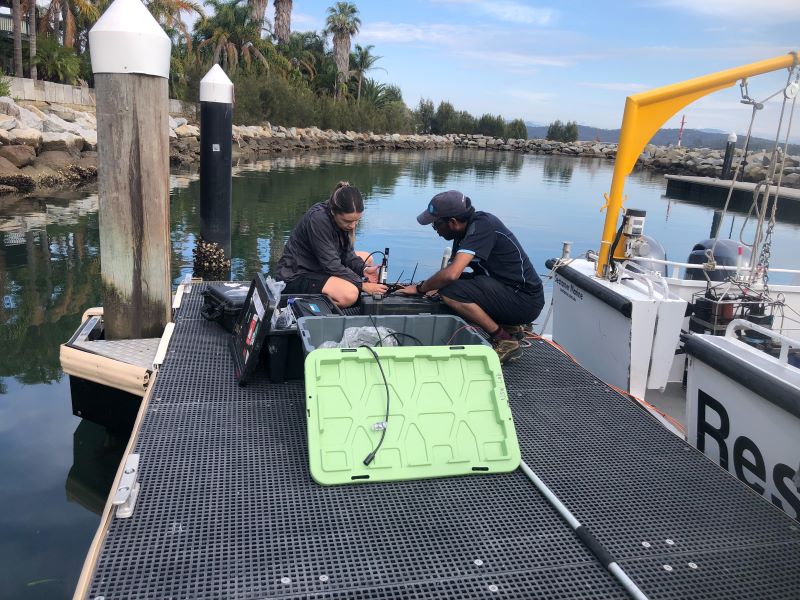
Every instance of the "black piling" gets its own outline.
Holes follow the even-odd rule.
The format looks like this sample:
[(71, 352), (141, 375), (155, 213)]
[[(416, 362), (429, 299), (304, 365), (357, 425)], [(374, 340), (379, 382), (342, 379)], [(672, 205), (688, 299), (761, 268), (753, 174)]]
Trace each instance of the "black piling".
[[(195, 259), (195, 273), (207, 279), (223, 279), (229, 276), (231, 253), (231, 210), (232, 188), (231, 178), (232, 162), (231, 154), (232, 136), (233, 85), (219, 66), (215, 65), (202, 80), (200, 86), (200, 183), (201, 187), (200, 210), (200, 230), (201, 242), (198, 246)], [(202, 246), (212, 252), (200, 252)]]
[(733, 159), (735, 152), (735, 148), (737, 140), (736, 133), (732, 133), (728, 136), (722, 168), (721, 178), (726, 180), (731, 179), (731, 175)]

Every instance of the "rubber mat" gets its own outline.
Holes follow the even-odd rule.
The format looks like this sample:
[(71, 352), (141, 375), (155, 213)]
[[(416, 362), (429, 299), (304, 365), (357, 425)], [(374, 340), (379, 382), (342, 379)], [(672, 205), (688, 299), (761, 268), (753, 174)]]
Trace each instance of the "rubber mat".
[(305, 360), (306, 406), (310, 471), (315, 481), (325, 485), (403, 480), (449, 476), (509, 472), (519, 467), (520, 455), (499, 360), (493, 349), (480, 345), (446, 347), (418, 346), (374, 349), (379, 361), (368, 348), (315, 350)]

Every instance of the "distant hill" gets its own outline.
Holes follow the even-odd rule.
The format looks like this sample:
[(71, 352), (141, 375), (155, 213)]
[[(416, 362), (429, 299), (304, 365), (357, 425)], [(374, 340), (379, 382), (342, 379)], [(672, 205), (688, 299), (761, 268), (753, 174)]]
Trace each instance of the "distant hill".
[[(685, 129), (683, 133), (682, 147), (724, 149), (726, 145), (728, 133), (716, 130)], [(620, 129), (611, 130), (578, 125), (578, 141), (585, 141), (618, 142)], [(650, 143), (663, 146), (677, 144), (679, 129), (661, 129), (655, 134)], [(772, 149), (774, 141), (762, 138), (752, 137), (750, 143), (750, 150)], [(546, 137), (548, 126), (527, 126), (529, 139), (541, 139)], [(800, 144), (789, 144), (789, 153), (794, 155), (800, 154)], [(741, 148), (744, 141), (744, 136), (739, 134), (737, 147)]]

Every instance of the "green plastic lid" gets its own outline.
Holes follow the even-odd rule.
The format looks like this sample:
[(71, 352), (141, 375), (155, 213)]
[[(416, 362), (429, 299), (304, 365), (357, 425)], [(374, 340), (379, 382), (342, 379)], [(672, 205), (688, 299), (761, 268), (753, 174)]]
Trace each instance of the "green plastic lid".
[[(324, 349), (311, 352), (306, 359), (305, 372), (309, 458), (311, 476), (322, 485), (418, 479), (470, 474), (511, 472), (520, 464), (520, 452), (498, 356), (490, 347), (475, 346), (375, 348), (389, 387), (389, 417), (386, 421), (386, 387), (375, 357), (368, 349)], [(385, 439), (368, 466), (363, 463), (379, 444), (385, 423)]]

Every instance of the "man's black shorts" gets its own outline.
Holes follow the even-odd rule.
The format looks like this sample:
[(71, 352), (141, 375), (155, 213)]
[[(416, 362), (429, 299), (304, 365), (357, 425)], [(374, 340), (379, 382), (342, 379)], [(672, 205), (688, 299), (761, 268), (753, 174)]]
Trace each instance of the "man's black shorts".
[(464, 303), (474, 303), (481, 307), (496, 323), (504, 325), (514, 325), (531, 323), (538, 317), (544, 305), (543, 293), (541, 289), (537, 290), (517, 289), (506, 285), (491, 277), (485, 276), (476, 276), (469, 278), (462, 278), (439, 290), (439, 295), (448, 298)]
[(319, 273), (306, 273), (287, 283), (283, 293), (290, 294), (321, 294), (324, 287), (331, 275)]

